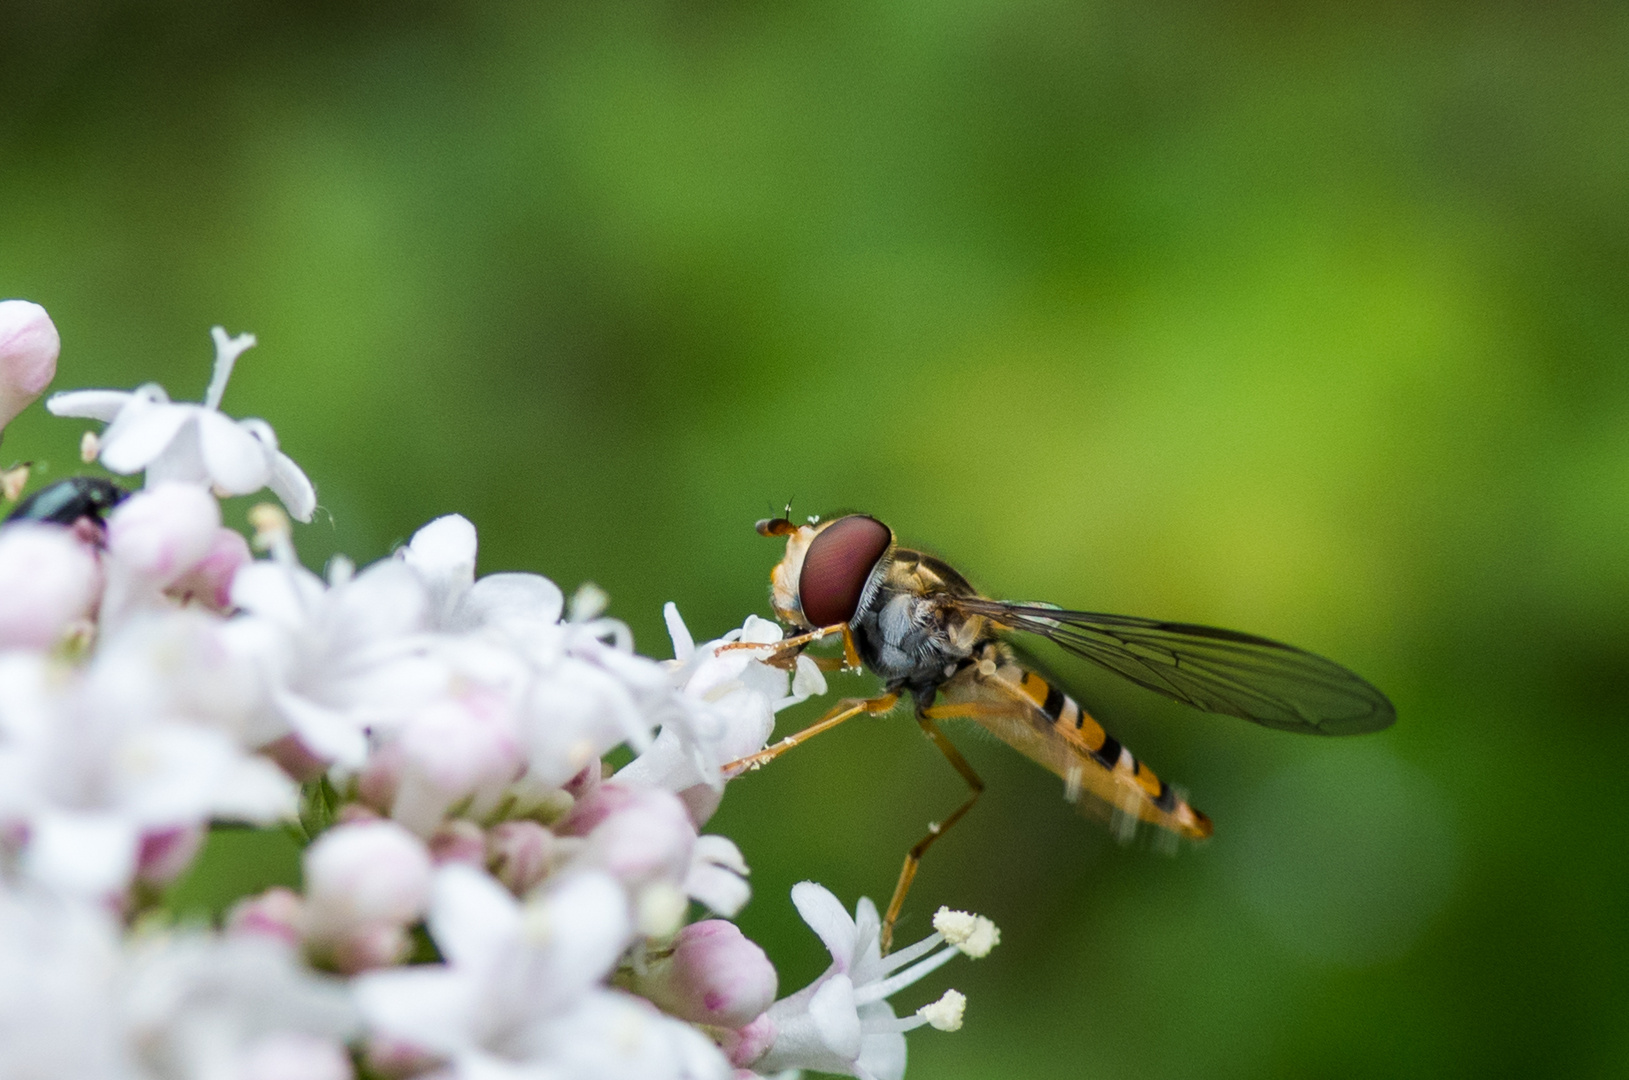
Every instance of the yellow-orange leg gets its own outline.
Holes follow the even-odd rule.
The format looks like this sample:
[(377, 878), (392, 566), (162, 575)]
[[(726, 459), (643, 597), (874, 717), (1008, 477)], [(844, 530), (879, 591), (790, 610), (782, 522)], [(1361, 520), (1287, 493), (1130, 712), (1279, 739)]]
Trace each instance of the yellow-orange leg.
[(941, 822), (931, 823), (927, 834), (907, 852), (893, 896), (883, 919), (880, 943), (883, 954), (890, 952), (893, 928), (918, 870), (922, 857), (931, 845), (961, 819), (972, 807), (984, 790), (985, 784), (946, 736), (938, 728), (934, 720), (969, 715), (964, 706), (951, 705), (920, 710), (917, 718), (920, 726), (969, 786), (971, 794), (954, 812)]
[[(792, 659), (806, 647), (835, 633), (841, 633), (844, 650), (841, 666), (855, 671), (862, 666), (849, 626), (845, 624), (835, 624), (773, 643), (775, 649), (764, 662), (772, 666), (790, 668)], [(770, 643), (738, 642), (718, 646), (717, 652), (745, 649), (763, 649)], [(833, 666), (829, 666), (816, 659), (822, 670), (833, 670)]]
[(857, 698), (843, 699), (821, 719), (808, 727), (773, 744), (758, 752), (735, 760), (724, 765), (722, 770), (726, 776), (731, 777), (756, 769), (792, 748), (856, 715), (885, 713), (892, 709), (898, 701), (898, 694), (888, 693), (876, 698), (864, 699)]

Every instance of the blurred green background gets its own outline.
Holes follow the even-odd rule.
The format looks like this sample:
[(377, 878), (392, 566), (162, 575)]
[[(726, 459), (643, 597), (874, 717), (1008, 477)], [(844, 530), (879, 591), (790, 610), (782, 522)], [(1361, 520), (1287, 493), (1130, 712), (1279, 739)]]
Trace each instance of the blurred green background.
[[(965, 1030), (912, 1036), (914, 1078), (1629, 1075), (1629, 861), (1624, 820), (1629, 627), (1629, 10), (1620, 4), (910, 3), (239, 3), (13, 0), (0, 6), (0, 293), (46, 304), (65, 340), (58, 386), (130, 386), (153, 378), (195, 400), (208, 380), (210, 325), (258, 334), (224, 402), (232, 414), (265, 416), (317, 484), (323, 510), (297, 537), (307, 561), (378, 558), (432, 516), (459, 510), (480, 527), (483, 571), (520, 568), (605, 587), (647, 653), (670, 656), (659, 606), (674, 599), (699, 639), (767, 611), (766, 574), (781, 550), (750, 527), (792, 497), (798, 514), (862, 508), (951, 560), (991, 594), (1246, 628), (1338, 657), (1389, 691), (1401, 717), (1392, 732), (1344, 742), (1298, 738), (1184, 710), (1064, 663), (1059, 669), (1126, 743), (1216, 819), (1216, 839), (1176, 858), (1117, 845), (1062, 803), (1059, 782), (991, 740), (960, 736), (990, 794), (926, 862), (900, 936), (914, 941), (939, 903), (987, 912), (1004, 930), (1001, 949), (899, 997), (911, 1009), (950, 982), (971, 998)], [(904, 848), (960, 798), (959, 781), (903, 717), (855, 722), (733, 786), (713, 827), (738, 839), (756, 873), (743, 925), (778, 961), (788, 991), (820, 971), (825, 957), (786, 899), (801, 877), (886, 901)], [(71, 474), (80, 429), (32, 411), (9, 430), (5, 452)]]

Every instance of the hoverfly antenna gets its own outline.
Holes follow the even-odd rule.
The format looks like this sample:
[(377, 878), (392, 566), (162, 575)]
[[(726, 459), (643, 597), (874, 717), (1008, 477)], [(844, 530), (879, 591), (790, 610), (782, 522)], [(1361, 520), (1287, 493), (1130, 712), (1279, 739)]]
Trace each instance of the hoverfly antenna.
[(789, 497), (785, 504), (782, 517), (786, 520), (790, 521), (793, 502), (795, 497)]
[(762, 519), (755, 523), (755, 531), (760, 535), (766, 537), (784, 536), (795, 532), (795, 527), (787, 518), (772, 518), (768, 519)]

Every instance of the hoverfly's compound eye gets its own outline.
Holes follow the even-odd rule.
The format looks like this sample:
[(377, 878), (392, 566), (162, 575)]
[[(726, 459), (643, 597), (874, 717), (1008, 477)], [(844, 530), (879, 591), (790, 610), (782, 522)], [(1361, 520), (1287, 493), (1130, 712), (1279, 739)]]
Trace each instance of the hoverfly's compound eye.
[(810, 543), (799, 578), (798, 591), (804, 614), (812, 626), (823, 627), (848, 622), (853, 618), (865, 585), (875, 565), (892, 541), (891, 531), (879, 521), (864, 515), (852, 515), (837, 520), (822, 531)]

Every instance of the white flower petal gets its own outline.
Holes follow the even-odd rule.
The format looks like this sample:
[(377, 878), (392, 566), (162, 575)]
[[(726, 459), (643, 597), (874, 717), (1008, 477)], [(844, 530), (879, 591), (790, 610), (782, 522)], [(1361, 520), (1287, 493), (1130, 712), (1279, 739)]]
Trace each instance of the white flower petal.
[(488, 575), (475, 582), (460, 604), (453, 624), (446, 629), (457, 631), (468, 630), (487, 625), (503, 627), (518, 622), (545, 626), (558, 623), (564, 608), (563, 592), (554, 582), (540, 575), (524, 573), (498, 573)]
[(239, 495), (254, 493), (266, 485), (271, 475), (268, 451), (262, 442), (238, 423), (215, 411), (205, 409), (197, 412), (197, 420), (201, 455), (213, 485), (230, 494)]
[(135, 823), (112, 815), (47, 812), (30, 821), (29, 842), (23, 862), (30, 876), (54, 889), (73, 895), (99, 897), (121, 890), (128, 882), (135, 869), (138, 835)]
[(511, 946), (521, 929), (521, 908), (514, 898), (493, 878), (468, 866), (455, 863), (442, 868), (435, 877), (428, 923), (433, 938), (444, 957), (456, 965), (482, 965), (494, 962), (506, 946)]
[(855, 922), (831, 892), (815, 882), (805, 881), (794, 885), (791, 893), (794, 904), (800, 915), (821, 940), (841, 970), (847, 970), (851, 964), (858, 940), (858, 932)]
[(861, 1049), (855, 1063), (857, 1074), (860, 1070), (875, 1080), (903, 1080), (906, 1064), (906, 1040), (902, 1034), (892, 1031), (867, 1032), (862, 1041)]
[(369, 1026), (427, 1050), (444, 1055), (457, 1054), (471, 1044), (469, 1031), (476, 1023), (480, 984), (468, 973), (444, 966), (386, 970), (362, 975), (353, 982), (356, 1001)]
[(231, 600), (234, 605), (287, 629), (299, 628), (310, 605), (320, 602), (324, 591), (321, 581), (302, 568), (293, 569), (271, 562), (257, 562), (241, 568), (234, 577), (231, 586)]
[(223, 774), (211, 802), (214, 816), (224, 820), (241, 821), (264, 825), (295, 818), (298, 810), (298, 788), (284, 772), (270, 761), (259, 757), (238, 757)]
[(663, 606), (664, 620), (672, 642), (676, 659), (681, 663), (687, 663), (695, 653), (694, 639), (679, 613), (676, 604), (670, 601)]
[(408, 545), (397, 554), (433, 584), (470, 586), (474, 580), (478, 541), (476, 529), (468, 519), (458, 514), (449, 514), (435, 519), (420, 528), (413, 536)]
[(526, 939), (550, 949), (555, 980), (561, 988), (584, 987), (609, 975), (632, 936), (633, 928), (624, 890), (611, 877), (597, 872), (573, 874), (540, 899), (526, 905)]
[(183, 427), (200, 411), (196, 406), (154, 402), (137, 392), (102, 436), (101, 463), (115, 473), (128, 474), (141, 471), (162, 454), (175, 440)]
[(132, 395), (129, 391), (100, 390), (81, 390), (54, 394), (46, 401), (46, 407), (53, 415), (61, 417), (93, 419), (106, 423), (111, 422), (131, 399)]
[(861, 1048), (862, 1028), (855, 1001), (853, 983), (845, 974), (836, 974), (821, 985), (810, 1000), (808, 1012), (825, 1047), (840, 1057), (852, 1059), (857, 1057)]
[(316, 493), (311, 482), (295, 462), (287, 455), (279, 451), (273, 451), (270, 459), (271, 469), (269, 485), (294, 519), (303, 523), (309, 523), (312, 519), (316, 505)]
[[(797, 659), (796, 668), (791, 687), (792, 696), (786, 704), (798, 703), (812, 696), (819, 696), (827, 693), (827, 685), (823, 674), (812, 658), (804, 654), (800, 654)], [(777, 710), (786, 705), (780, 705)]]
[(725, 868), (713, 864), (697, 862), (690, 870), (683, 885), (685, 893), (705, 905), (714, 912), (725, 917), (733, 917), (745, 906), (751, 895), (751, 888), (742, 877)]
[(354, 720), (345, 713), (324, 707), (294, 693), (282, 692), (274, 695), (275, 704), (287, 719), (302, 742), (315, 756), (346, 769), (359, 769), (367, 759), (367, 737)]

